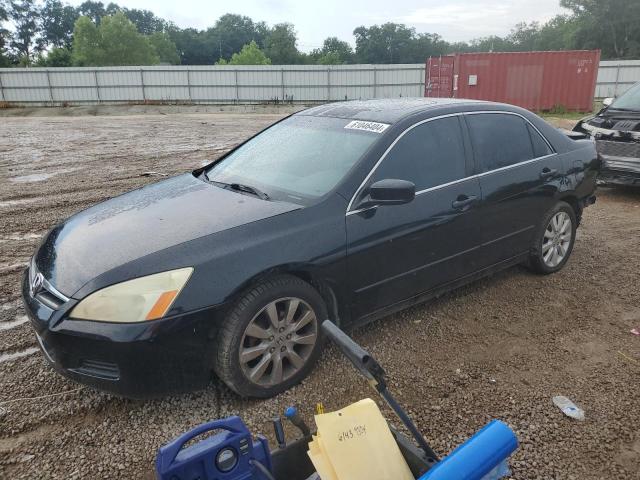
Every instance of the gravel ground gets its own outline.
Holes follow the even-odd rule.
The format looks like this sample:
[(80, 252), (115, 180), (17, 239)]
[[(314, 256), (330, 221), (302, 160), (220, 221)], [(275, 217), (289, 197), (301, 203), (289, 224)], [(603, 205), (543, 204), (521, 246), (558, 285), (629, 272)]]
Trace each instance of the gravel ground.
[[(586, 211), (572, 258), (563, 272), (545, 278), (516, 267), (431, 302), (377, 322), (353, 333), (356, 340), (372, 351), (388, 372), (392, 388), (438, 453), (447, 453), (492, 418), (503, 419), (515, 429), (522, 444), (512, 460), (513, 479), (640, 479), (640, 339), (629, 332), (640, 325), (639, 282), (640, 191), (600, 188), (598, 203)], [(214, 380), (206, 391), (151, 401), (129, 401), (94, 391), (62, 378), (45, 365), (19, 300), (19, 279), (23, 268), (44, 232), (75, 211), (160, 178), (140, 176), (147, 171), (175, 174), (197, 167), (283, 115), (279, 114), (158, 114), (118, 116), (112, 113), (106, 117), (0, 117), (0, 478), (153, 478), (154, 455), (159, 446), (176, 435), (206, 420), (239, 412), (253, 431), (271, 433), (270, 419), (292, 403), (298, 404), (309, 422), (314, 403), (322, 401), (327, 409), (336, 409), (367, 396), (376, 397), (333, 348), (326, 349), (318, 367), (304, 383), (271, 400), (242, 401)], [(584, 423), (568, 419), (551, 403), (551, 397), (563, 393), (586, 411)]]

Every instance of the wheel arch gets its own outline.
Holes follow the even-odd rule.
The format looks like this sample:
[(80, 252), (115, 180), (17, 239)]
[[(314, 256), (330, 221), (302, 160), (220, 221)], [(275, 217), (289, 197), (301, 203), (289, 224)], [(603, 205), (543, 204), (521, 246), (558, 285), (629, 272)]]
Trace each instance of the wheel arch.
[(286, 264), (273, 267), (265, 270), (255, 275), (243, 283), (234, 290), (230, 297), (231, 304), (247, 290), (271, 278), (281, 275), (290, 275), (296, 277), (312, 286), (320, 295), (325, 303), (330, 320), (339, 325), (343, 324), (348, 317), (348, 309), (345, 303), (340, 300), (341, 296), (337, 285), (319, 273), (316, 268), (303, 264)]
[(559, 197), (558, 200), (568, 203), (574, 211), (576, 217), (577, 225), (575, 226), (579, 226), (581, 222), (583, 208), (578, 198), (574, 192), (567, 192)]

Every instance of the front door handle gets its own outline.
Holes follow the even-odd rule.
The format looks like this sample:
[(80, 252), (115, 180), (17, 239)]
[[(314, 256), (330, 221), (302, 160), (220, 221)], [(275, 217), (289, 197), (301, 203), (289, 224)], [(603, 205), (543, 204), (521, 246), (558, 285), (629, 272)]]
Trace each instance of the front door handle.
[(452, 202), (452, 208), (460, 210), (464, 210), (465, 209), (477, 201), (477, 196), (473, 195), (468, 196), (466, 195), (460, 195), (456, 200)]
[(547, 167), (545, 167), (540, 174), (540, 179), (546, 180), (547, 179), (555, 176), (558, 172), (558, 170), (554, 169), (550, 169)]

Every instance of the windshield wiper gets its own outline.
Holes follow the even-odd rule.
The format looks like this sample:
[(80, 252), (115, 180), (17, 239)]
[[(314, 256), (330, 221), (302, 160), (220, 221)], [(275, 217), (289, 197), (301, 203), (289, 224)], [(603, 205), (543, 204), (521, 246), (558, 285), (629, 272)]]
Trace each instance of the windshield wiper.
[(247, 185), (236, 183), (228, 184), (230, 188), (239, 191), (252, 194), (266, 200), (270, 199), (269, 195), (254, 187)]
[(236, 183), (228, 183), (212, 180), (208, 176), (204, 171), (203, 176), (205, 180), (221, 188), (230, 189), (241, 192), (251, 194), (260, 198), (264, 200), (269, 200), (270, 196), (264, 192), (254, 187), (247, 185)]

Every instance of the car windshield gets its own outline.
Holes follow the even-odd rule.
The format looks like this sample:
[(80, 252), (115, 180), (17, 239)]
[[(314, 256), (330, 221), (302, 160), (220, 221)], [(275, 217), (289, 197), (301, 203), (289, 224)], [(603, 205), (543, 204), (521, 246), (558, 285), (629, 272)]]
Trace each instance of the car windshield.
[(208, 169), (206, 174), (209, 181), (251, 187), (267, 194), (270, 199), (288, 201), (305, 205), (329, 192), (349, 171), (372, 143), (379, 138), (381, 134), (346, 127), (351, 121), (343, 119), (300, 115), (291, 117), (274, 125), (247, 142)]
[(630, 89), (617, 99), (613, 103), (610, 108), (614, 109), (631, 110), (636, 110), (640, 111), (640, 83), (638, 83)]

